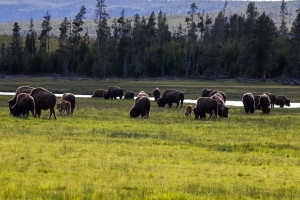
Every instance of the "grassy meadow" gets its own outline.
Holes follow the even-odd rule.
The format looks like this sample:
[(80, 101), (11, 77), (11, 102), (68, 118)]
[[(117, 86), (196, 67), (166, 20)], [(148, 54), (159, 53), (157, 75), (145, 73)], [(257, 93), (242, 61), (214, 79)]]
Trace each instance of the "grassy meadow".
[[(58, 116), (57, 120), (48, 120), (49, 111), (43, 111), (41, 118), (32, 118), (12, 117), (9, 113), (7, 102), (11, 96), (0, 96), (0, 199), (300, 199), (300, 109), (272, 109), (270, 115), (264, 115), (259, 111), (251, 115), (245, 115), (242, 107), (230, 107), (229, 118), (219, 118), (215, 120), (198, 120), (184, 116), (184, 108), (160, 108), (151, 101), (150, 119), (131, 119), (128, 114), (134, 100), (78, 99), (73, 116)], [(91, 94), (97, 88), (106, 88), (112, 85), (118, 85), (126, 89), (137, 91), (144, 90), (149, 94), (156, 86), (161, 89), (174, 88), (184, 91), (186, 98), (194, 99), (200, 96), (202, 89), (206, 87), (226, 91), (229, 100), (240, 100), (243, 93), (247, 92), (260, 93), (264, 91), (287, 95), (294, 102), (300, 102), (299, 87), (282, 85), (274, 82), (261, 83), (257, 82), (238, 83), (234, 82), (180, 81), (155, 81), (111, 80), (105, 81), (88, 79), (70, 80), (43, 78), (25, 78), (23, 79), (0, 79), (0, 91), (13, 91), (20, 85), (41, 86), (56, 92), (72, 92), (76, 94)]]

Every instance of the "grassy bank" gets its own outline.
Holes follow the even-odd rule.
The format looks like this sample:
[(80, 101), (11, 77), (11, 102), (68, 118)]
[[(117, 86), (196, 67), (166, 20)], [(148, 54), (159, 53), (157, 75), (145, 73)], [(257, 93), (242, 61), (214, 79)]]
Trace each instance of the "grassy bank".
[[(228, 119), (206, 120), (196, 120), (184, 117), (184, 109), (168, 108), (158, 108), (155, 102), (151, 102), (150, 119), (130, 119), (129, 110), (133, 104), (132, 100), (77, 99), (77, 104), (73, 117), (58, 116), (58, 120), (48, 120), (49, 111), (43, 112), (41, 118), (15, 118), (8, 113), (7, 100), (11, 97), (0, 97), (0, 199), (300, 199), (300, 193), (300, 109), (273, 109), (269, 115), (262, 115), (260, 111), (252, 115), (245, 115), (241, 107), (231, 107)], [(9, 90), (18, 84), (22, 85), (43, 86), (49, 89), (63, 87), (68, 91), (88, 94), (95, 88), (105, 88), (109, 85), (118, 85), (136, 91), (141, 90), (152, 91), (153, 87), (170, 88), (168, 87), (180, 88), (193, 98), (194, 92), (202, 90), (203, 86), (219, 89), (236, 88), (236, 96), (243, 90), (262, 87), (252, 83), (248, 84), (186, 81), (177, 82), (171, 81), (162, 82), (154, 81), (96, 81), (92, 80), (70, 81), (44, 79), (22, 79), (4, 83), (0, 81), (0, 88)], [(268, 82), (264, 87), (284, 89), (289, 88)], [(289, 91), (296, 91), (296, 87), (290, 87)]]

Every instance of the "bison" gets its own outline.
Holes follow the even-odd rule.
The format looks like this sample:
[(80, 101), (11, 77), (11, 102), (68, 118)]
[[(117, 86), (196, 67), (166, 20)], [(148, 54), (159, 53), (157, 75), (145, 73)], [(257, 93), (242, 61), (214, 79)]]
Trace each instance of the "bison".
[(201, 97), (209, 97), (210, 93), (214, 91), (213, 90), (205, 88), (206, 89), (203, 89)]
[(193, 110), (192, 106), (188, 105), (185, 110), (185, 116), (191, 116)]
[(142, 96), (144, 97), (140, 97), (137, 101), (136, 100), (133, 107), (131, 108), (130, 113), (130, 117), (135, 118), (136, 118), (140, 116), (143, 118), (149, 118), (150, 106), (150, 99), (148, 97)]
[(256, 109), (260, 110), (259, 99), (260, 99), (260, 95), (255, 95), (254, 97), (255, 105), (255, 109)]
[(74, 96), (72, 93), (66, 93), (62, 96), (61, 100), (64, 100), (70, 102), (71, 106), (71, 116), (73, 113), (75, 108), (76, 100), (75, 94)]
[(140, 98), (145, 97), (149, 98), (148, 94), (143, 91), (141, 91), (137, 96), (135, 100), (136, 101), (138, 101)]
[(225, 103), (226, 103), (227, 97), (227, 96), (224, 92), (218, 91), (212, 91), (209, 95), (209, 97), (211, 97), (216, 94), (220, 94), (221, 95), (224, 102)]
[(34, 115), (35, 105), (34, 100), (29, 94), (25, 93), (20, 93), (17, 98), (16, 100), (16, 104), (11, 108), (11, 113), (12, 111), (13, 116), (27, 115), (28, 118), (29, 112), (30, 110), (33, 116)]
[(162, 95), (162, 97), (157, 100), (157, 103), (159, 107), (164, 107), (167, 103), (171, 108), (173, 103), (177, 103), (176, 109), (178, 106), (180, 101), (181, 103), (181, 107), (182, 109), (184, 98), (184, 93), (180, 91), (176, 90), (165, 90)]
[(276, 100), (276, 96), (274, 94), (270, 93), (263, 93), (265, 94), (270, 98), (270, 102), (271, 108), (274, 108), (274, 105)]
[(70, 102), (65, 100), (61, 100), (57, 105), (57, 109), (58, 109), (61, 115), (68, 114), (66, 115), (71, 115), (71, 104)]
[(242, 98), (242, 103), (243, 101), (245, 113), (247, 113), (248, 115), (249, 112), (253, 114), (255, 109), (255, 102), (254, 97), (252, 93), (248, 93), (244, 94)]
[(107, 91), (108, 90), (98, 89), (96, 90), (95, 90), (92, 96), (93, 97), (97, 97), (104, 98), (104, 95)]
[(215, 93), (212, 97), (214, 99), (218, 102), (218, 115), (222, 117), (228, 118), (228, 115), (229, 107), (225, 106), (225, 104), (223, 100), (223, 96), (219, 93)]
[(154, 89), (153, 94), (155, 99), (155, 103), (158, 99), (159, 98), (160, 98), (161, 93), (159, 89), (160, 88), (155, 88), (157, 89)]
[(264, 94), (260, 96), (259, 103), (261, 109), (264, 114), (268, 114), (270, 111), (271, 110), (270, 105), (271, 101), (268, 95)]
[(197, 99), (197, 103), (195, 108), (194, 109), (195, 119), (198, 119), (199, 115), (201, 120), (206, 118), (206, 113), (210, 114), (209, 120), (213, 115), (215, 119), (216, 117), (217, 119), (218, 109), (218, 102), (214, 99), (210, 97), (201, 97)]
[(118, 98), (122, 99), (123, 93), (123, 89), (117, 86), (111, 86), (111, 88), (110, 86), (105, 94), (104, 92), (104, 99), (116, 99), (116, 97), (120, 97)]
[(22, 87), (18, 87), (16, 91), (15, 95), (12, 99), (8, 101), (10, 113), (11, 111), (11, 109), (16, 103), (17, 98), (20, 93), (22, 93), (31, 94), (29, 93), (33, 90), (31, 89), (35, 89), (33, 87), (25, 86), (20, 86)]
[(41, 110), (46, 110), (50, 109), (50, 116), (49, 118), (50, 120), (53, 113), (55, 119), (57, 119), (55, 112), (56, 96), (51, 92), (43, 88), (36, 88), (31, 91), (30, 96), (32, 96), (34, 100), (35, 104), (35, 118), (37, 114), (39, 118), (41, 114)]
[(288, 106), (289, 108), (290, 104), (290, 100), (286, 98), (288, 97), (284, 96), (277, 96), (276, 99), (275, 104), (281, 106), (279, 107), (284, 107), (284, 105)]
[(124, 95), (124, 99), (134, 99), (134, 92), (133, 91), (125, 90)]

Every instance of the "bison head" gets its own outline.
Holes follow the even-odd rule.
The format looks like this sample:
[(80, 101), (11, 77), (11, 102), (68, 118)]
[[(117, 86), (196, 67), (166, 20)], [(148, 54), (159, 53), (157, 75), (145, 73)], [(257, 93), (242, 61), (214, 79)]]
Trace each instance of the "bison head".
[(61, 109), (61, 102), (57, 104), (57, 108), (59, 111), (60, 113)]
[(164, 99), (160, 98), (158, 100), (157, 98), (157, 103), (159, 107), (164, 107), (166, 104), (167, 103)]
[(103, 96), (104, 96), (104, 99), (109, 99), (110, 97), (111, 96), (107, 93), (109, 92), (105, 92)]
[(14, 117), (15, 116), (20, 116), (21, 115), (21, 111), (20, 113), (19, 109), (17, 105), (14, 105), (11, 109), (11, 111)]
[(200, 114), (200, 113), (197, 108), (194, 108), (193, 110), (195, 115), (195, 119), (199, 119), (198, 118)]
[(13, 106), (14, 106), (16, 102), (12, 99), (8, 101), (10, 112), (12, 112), (12, 110), (11, 110)]
[(140, 116), (138, 115), (140, 115), (138, 111), (133, 107), (130, 111), (130, 117), (132, 118), (136, 118)]
[(287, 99), (286, 98), (285, 105), (289, 107), (290, 105), (290, 101), (291, 100)]

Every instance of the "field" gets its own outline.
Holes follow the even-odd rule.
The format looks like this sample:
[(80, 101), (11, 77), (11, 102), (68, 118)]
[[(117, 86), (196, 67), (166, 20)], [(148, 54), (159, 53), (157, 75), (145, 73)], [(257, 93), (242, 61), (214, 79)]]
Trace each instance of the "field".
[[(155, 102), (151, 102), (150, 119), (130, 119), (129, 110), (134, 100), (78, 99), (73, 117), (59, 115), (57, 120), (48, 120), (49, 111), (42, 112), (41, 118), (14, 118), (9, 113), (7, 103), (9, 96), (0, 96), (0, 199), (300, 199), (300, 109), (273, 109), (268, 116), (256, 111), (254, 115), (245, 115), (241, 107), (230, 107), (229, 119), (221, 118), (214, 120), (196, 120), (184, 116), (184, 109), (176, 108), (158, 108)], [(260, 93), (264, 91), (287, 95), (294, 102), (300, 102), (299, 87), (291, 86), (284, 86), (274, 82), (261, 83), (257, 82), (238, 83), (233, 81), (220, 82), (192, 81), (163, 81), (149, 80), (143, 81), (121, 80), (94, 80), (90, 79), (70, 80), (43, 78), (28, 78), (24, 79), (0, 79), (0, 91), (13, 91), (20, 85), (42, 86), (56, 92), (72, 92), (78, 94), (90, 94), (97, 88), (106, 88), (111, 85), (117, 85), (135, 91), (145, 90), (148, 94), (157, 86), (163, 90), (169, 88), (176, 88), (185, 92), (186, 98), (196, 99), (205, 87), (222, 90), (228, 94), (229, 100), (240, 100), (243, 93), (247, 92)]]

